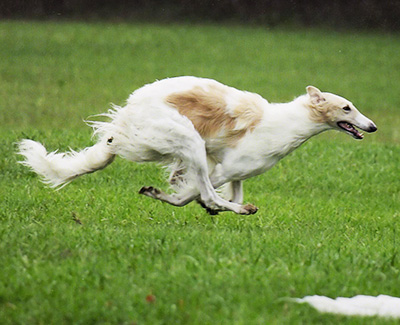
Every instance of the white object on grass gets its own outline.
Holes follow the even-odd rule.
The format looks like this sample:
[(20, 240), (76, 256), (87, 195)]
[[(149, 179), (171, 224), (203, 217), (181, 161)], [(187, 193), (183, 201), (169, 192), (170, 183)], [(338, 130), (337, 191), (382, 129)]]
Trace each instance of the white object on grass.
[(295, 301), (299, 303), (308, 303), (319, 311), (321, 312), (355, 316), (376, 316), (400, 318), (400, 298), (386, 295), (373, 296), (359, 295), (349, 298), (340, 297), (333, 299), (323, 296), (313, 295), (315, 296), (307, 296), (303, 298), (296, 298)]

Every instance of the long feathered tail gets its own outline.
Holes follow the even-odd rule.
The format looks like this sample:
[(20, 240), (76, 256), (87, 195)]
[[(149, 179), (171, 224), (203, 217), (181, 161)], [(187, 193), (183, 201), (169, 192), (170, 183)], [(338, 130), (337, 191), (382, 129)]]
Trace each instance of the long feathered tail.
[(96, 171), (105, 167), (113, 161), (115, 155), (111, 153), (107, 143), (102, 141), (90, 147), (84, 149), (78, 152), (72, 150), (66, 153), (57, 153), (57, 151), (48, 153), (43, 145), (38, 142), (31, 140), (25, 139), (18, 143), (19, 154), (24, 156), (25, 160), (19, 162), (30, 168), (35, 172), (42, 177), (43, 182), (54, 188), (64, 186), (74, 179), (82, 175)]

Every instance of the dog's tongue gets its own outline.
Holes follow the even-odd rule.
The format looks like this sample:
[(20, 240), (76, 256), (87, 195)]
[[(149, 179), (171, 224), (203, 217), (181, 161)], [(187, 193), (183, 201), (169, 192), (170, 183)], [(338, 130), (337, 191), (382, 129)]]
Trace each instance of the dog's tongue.
[(354, 126), (349, 123), (345, 122), (339, 122), (338, 124), (345, 130), (349, 132), (357, 139), (363, 139), (363, 134), (358, 131)]

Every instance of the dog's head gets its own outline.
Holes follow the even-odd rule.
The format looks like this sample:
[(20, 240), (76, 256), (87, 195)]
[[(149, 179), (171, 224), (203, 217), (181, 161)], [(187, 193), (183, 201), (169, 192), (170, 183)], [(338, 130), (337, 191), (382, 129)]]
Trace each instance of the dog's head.
[(342, 131), (352, 136), (356, 139), (363, 139), (363, 134), (359, 132), (356, 128), (360, 129), (367, 132), (375, 132), (377, 129), (376, 125), (369, 119), (359, 112), (355, 106), (349, 101), (339, 96), (330, 93), (322, 92), (317, 88), (309, 85), (306, 89), (309, 97), (309, 106), (311, 110), (311, 118), (316, 122), (328, 124), (331, 128)]

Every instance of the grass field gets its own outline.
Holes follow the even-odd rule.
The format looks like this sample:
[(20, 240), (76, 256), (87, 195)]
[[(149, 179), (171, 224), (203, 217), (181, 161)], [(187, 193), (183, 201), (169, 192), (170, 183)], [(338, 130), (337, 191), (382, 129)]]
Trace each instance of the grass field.
[[(339, 324), (395, 324), (394, 320), (356, 318), (319, 314), (310, 307), (289, 302), (286, 298), (318, 294), (332, 297), (362, 294), (400, 296), (400, 131), (400, 99), (398, 89), (400, 78), (400, 36), (388, 34), (318, 30), (269, 30), (265, 28), (233, 26), (30, 22), (2, 21), (0, 25), (0, 235), (0, 324)], [(91, 144), (91, 130), (81, 121), (91, 115), (106, 111), (111, 101), (121, 105), (133, 90), (154, 80), (179, 75), (194, 75), (213, 78), (230, 85), (258, 93), (273, 102), (289, 101), (302, 93), (308, 84), (345, 96), (378, 125), (379, 131), (358, 142), (343, 134), (332, 132), (313, 138), (267, 173), (245, 182), (245, 200), (261, 208), (255, 216), (242, 216), (226, 213), (211, 217), (195, 204), (177, 208), (137, 195), (137, 191), (145, 184), (166, 187), (162, 171), (154, 165), (137, 165), (119, 159), (105, 170), (79, 179), (57, 192), (46, 188), (35, 175), (16, 162), (15, 142), (24, 137), (42, 141), (50, 150), (85, 147)]]

